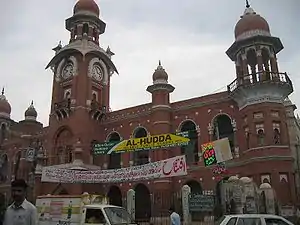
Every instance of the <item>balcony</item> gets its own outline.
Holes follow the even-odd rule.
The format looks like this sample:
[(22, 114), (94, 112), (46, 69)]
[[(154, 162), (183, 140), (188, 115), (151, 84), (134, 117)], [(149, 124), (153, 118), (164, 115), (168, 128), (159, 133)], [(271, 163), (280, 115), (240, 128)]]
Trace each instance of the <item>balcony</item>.
[(93, 119), (96, 120), (100, 121), (105, 118), (106, 112), (107, 114), (107, 110), (106, 106), (101, 105), (100, 103), (94, 100), (91, 103), (90, 109), (90, 113), (91, 113)]
[(276, 102), (276, 101), (280, 102), (293, 92), (293, 86), (292, 82), (286, 73), (273, 72), (265, 71), (261, 71), (256, 73), (247, 75), (243, 77), (235, 79), (232, 83), (227, 86), (227, 89), (230, 96), (242, 107), (242, 105), (246, 104), (258, 103), (258, 99), (261, 101), (267, 100), (268, 101)]
[(54, 112), (58, 118), (60, 120), (64, 118), (70, 117), (69, 116), (69, 115), (71, 111), (71, 99), (66, 99), (62, 101), (54, 104)]

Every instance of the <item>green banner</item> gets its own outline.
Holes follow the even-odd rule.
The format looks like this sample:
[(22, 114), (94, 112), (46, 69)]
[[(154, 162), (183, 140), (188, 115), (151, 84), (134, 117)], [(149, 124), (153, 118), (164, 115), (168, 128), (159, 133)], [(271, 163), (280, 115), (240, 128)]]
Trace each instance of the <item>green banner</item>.
[(189, 145), (190, 141), (190, 137), (195, 137), (195, 134), (197, 134), (197, 131), (185, 131), (187, 132), (182, 132), (174, 134), (164, 134), (145, 137), (139, 138), (134, 138), (126, 140), (109, 142), (101, 143), (95, 143), (93, 147), (93, 154), (96, 155), (110, 154), (137, 151), (153, 150), (158, 149)]

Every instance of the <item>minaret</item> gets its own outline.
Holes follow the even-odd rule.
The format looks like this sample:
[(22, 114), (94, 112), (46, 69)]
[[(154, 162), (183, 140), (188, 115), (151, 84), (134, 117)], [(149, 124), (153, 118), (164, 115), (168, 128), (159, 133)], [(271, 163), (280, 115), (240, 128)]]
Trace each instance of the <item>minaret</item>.
[(228, 87), (228, 91), (230, 95), (237, 103), (244, 121), (245, 137), (251, 139), (240, 144), (244, 146), (244, 150), (261, 146), (284, 145), (288, 145), (288, 136), (287, 127), (285, 121), (285, 109), (283, 103), (284, 99), (293, 92), (293, 85), (286, 72), (280, 72), (277, 60), (277, 54), (284, 48), (279, 38), (272, 36), (269, 25), (266, 20), (254, 11), (250, 6), (249, 2), (246, 0), (246, 9), (235, 27), (235, 41), (226, 52), (230, 59), (235, 62), (236, 70), (236, 78)]
[(50, 123), (67, 119), (77, 114), (81, 118), (86, 116), (94, 120), (101, 120), (110, 107), (109, 99), (110, 93), (110, 76), (117, 70), (111, 59), (114, 54), (109, 49), (106, 51), (100, 47), (100, 43), (99, 36), (105, 32), (106, 24), (99, 18), (100, 14), (100, 9), (94, 0), (79, 0), (74, 7), (73, 12), (73, 16), (66, 20), (66, 28), (70, 33), (70, 37), (69, 44), (63, 46), (61, 43), (53, 49), (55, 55), (49, 63), (46, 68), (51, 68), (54, 73), (52, 104), (50, 118)]
[[(171, 113), (170, 98), (170, 94), (176, 89), (172, 85), (168, 83), (168, 75), (165, 70), (162, 66), (159, 60), (159, 64), (153, 75), (153, 84), (147, 87), (147, 91), (152, 94), (152, 108), (151, 121), (153, 121), (153, 128), (154, 134), (163, 134), (171, 132)], [(154, 151), (154, 161), (157, 161), (163, 159), (162, 151)]]

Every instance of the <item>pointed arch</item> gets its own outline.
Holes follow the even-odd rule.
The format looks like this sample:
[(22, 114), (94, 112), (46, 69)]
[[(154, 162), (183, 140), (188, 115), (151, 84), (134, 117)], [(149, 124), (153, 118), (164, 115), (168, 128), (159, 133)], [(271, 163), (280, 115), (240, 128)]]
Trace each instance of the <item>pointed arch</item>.
[[(134, 159), (134, 164), (137, 165), (143, 165), (149, 163), (149, 151), (138, 151), (133, 153)], [(140, 126), (136, 128), (135, 129), (133, 132), (133, 138), (139, 138), (146, 137), (148, 136), (148, 132), (146, 128), (141, 126)]]
[(216, 140), (224, 138), (228, 138), (230, 143), (231, 151), (234, 152), (234, 130), (232, 124), (232, 120), (230, 116), (228, 114), (224, 113), (220, 113), (213, 118), (212, 123), (214, 128), (213, 133), (213, 140)]
[(54, 141), (55, 151), (57, 158), (57, 160), (56, 158), (58, 164), (69, 163), (73, 161), (73, 142), (72, 144), (73, 138), (73, 133), (69, 126), (63, 126), (59, 128), (54, 135)]
[(121, 208), (123, 204), (122, 203), (122, 193), (119, 187), (115, 185), (111, 186), (107, 194), (107, 196), (109, 200), (109, 204), (117, 206), (121, 206)]
[(135, 191), (135, 208), (136, 212), (135, 213), (137, 222), (149, 222), (151, 217), (151, 201), (150, 192), (147, 186), (141, 183), (140, 183), (136, 185), (134, 189)]
[(190, 143), (186, 146), (182, 146), (181, 149), (181, 154), (182, 154), (186, 155), (186, 159), (188, 164), (196, 164), (199, 160), (199, 149), (198, 136), (197, 127), (196, 123), (192, 120), (188, 119), (181, 122), (179, 126), (179, 132), (189, 132)]
[(3, 154), (1, 157), (0, 162), (0, 183), (4, 183), (8, 181), (9, 169), (9, 163), (7, 154)]
[[(113, 153), (109, 155), (109, 160), (108, 169), (117, 169), (121, 167), (121, 154), (119, 153)], [(114, 142), (121, 141), (121, 137), (119, 133), (114, 131), (115, 132), (112, 132), (108, 135), (107, 140), (109, 142)]]

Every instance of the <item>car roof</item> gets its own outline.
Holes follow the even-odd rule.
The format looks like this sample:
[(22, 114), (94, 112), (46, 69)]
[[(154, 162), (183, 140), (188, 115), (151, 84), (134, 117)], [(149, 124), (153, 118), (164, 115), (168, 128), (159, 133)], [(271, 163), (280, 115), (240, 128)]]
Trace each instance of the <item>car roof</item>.
[(92, 204), (90, 205), (86, 205), (83, 207), (88, 208), (93, 208), (91, 209), (100, 208), (112, 207), (117, 208), (123, 208), (121, 207), (112, 205), (102, 204)]
[(235, 214), (233, 215), (224, 215), (227, 217), (238, 217), (245, 218), (245, 217), (250, 218), (263, 217), (272, 218), (276, 219), (275, 218), (279, 219), (277, 218), (283, 218), (280, 216), (269, 214)]

